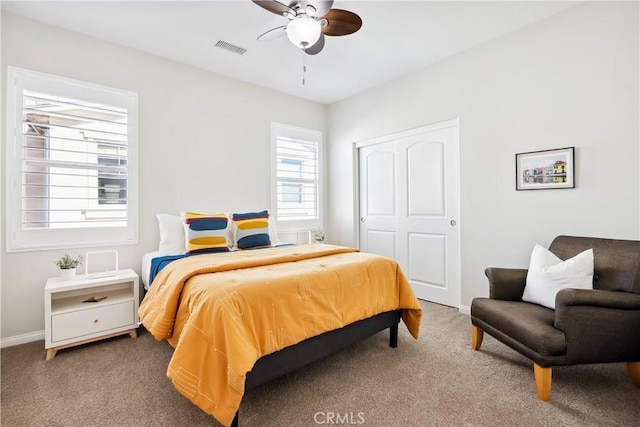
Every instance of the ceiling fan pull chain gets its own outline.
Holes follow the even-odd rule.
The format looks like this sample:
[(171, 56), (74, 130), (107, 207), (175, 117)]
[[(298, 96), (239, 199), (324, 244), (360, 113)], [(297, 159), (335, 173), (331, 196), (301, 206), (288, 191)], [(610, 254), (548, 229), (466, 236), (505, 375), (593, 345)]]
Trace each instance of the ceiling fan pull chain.
[(306, 82), (306, 72), (305, 57), (304, 50), (301, 50), (302, 54), (302, 85), (305, 86)]

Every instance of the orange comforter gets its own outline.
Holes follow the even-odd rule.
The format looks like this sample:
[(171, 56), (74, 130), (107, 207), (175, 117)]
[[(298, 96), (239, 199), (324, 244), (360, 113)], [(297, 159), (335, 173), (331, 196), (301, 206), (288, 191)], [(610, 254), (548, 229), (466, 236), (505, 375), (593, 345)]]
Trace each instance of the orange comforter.
[(230, 425), (242, 399), (246, 375), (260, 357), (320, 334), (386, 311), (403, 309), (402, 318), (412, 336), (417, 339), (421, 315), (421, 308), (409, 284), (396, 263), (380, 256), (358, 252), (354, 249), (328, 245), (305, 245), (193, 256), (172, 262), (158, 274), (140, 306), (139, 315), (144, 325), (157, 340), (166, 339), (175, 348), (167, 373), (177, 390), (224, 425)]

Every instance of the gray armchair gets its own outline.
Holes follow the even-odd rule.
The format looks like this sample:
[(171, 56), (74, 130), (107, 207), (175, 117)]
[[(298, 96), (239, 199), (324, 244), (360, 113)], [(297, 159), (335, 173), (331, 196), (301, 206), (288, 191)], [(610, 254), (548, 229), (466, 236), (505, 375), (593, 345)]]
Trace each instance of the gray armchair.
[(633, 383), (640, 388), (640, 241), (634, 241), (565, 236), (557, 236), (548, 249), (564, 261), (587, 249), (594, 248), (594, 290), (562, 289), (556, 296), (556, 310), (522, 301), (527, 275), (527, 269), (486, 268), (485, 273), (489, 280), (489, 298), (475, 298), (471, 304), (472, 348), (479, 351), (485, 332), (534, 361), (534, 375), (538, 399), (548, 401), (551, 393), (552, 367), (577, 364), (626, 362), (629, 375)]

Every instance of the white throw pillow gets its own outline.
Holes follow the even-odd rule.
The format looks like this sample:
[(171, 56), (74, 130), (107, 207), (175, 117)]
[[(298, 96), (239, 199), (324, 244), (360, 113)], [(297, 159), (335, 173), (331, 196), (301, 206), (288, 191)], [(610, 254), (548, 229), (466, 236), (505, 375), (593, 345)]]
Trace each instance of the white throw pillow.
[(564, 288), (585, 289), (593, 289), (593, 274), (594, 266), (593, 249), (586, 250), (567, 260), (563, 261), (554, 254), (536, 243), (532, 253), (523, 296), (523, 301), (535, 303), (555, 310), (555, 299), (557, 292)]
[(182, 219), (180, 216), (165, 214), (157, 214), (156, 216), (159, 224), (160, 240), (158, 251), (164, 254), (179, 254), (185, 252), (185, 239), (184, 224)]

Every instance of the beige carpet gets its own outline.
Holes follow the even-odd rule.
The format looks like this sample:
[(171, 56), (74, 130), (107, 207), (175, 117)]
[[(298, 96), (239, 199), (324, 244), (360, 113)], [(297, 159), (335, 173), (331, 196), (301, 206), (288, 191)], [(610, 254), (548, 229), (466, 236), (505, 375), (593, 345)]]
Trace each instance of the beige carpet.
[[(241, 407), (240, 426), (314, 426), (323, 425), (408, 426), (640, 426), (640, 391), (629, 381), (624, 364), (574, 366), (554, 369), (552, 400), (545, 404), (536, 398), (531, 362), (486, 334), (481, 352), (471, 351), (469, 319), (455, 309), (423, 302), (424, 313), (420, 340), (415, 342), (401, 324), (398, 349), (388, 348), (388, 332), (380, 333), (347, 350), (248, 392)], [(175, 391), (165, 374), (172, 350), (168, 344), (156, 341), (143, 330), (135, 341), (125, 336), (61, 351), (52, 361), (45, 362), (43, 341), (1, 349), (1, 423), (3, 427), (26, 426), (220, 426), (217, 422)]]

